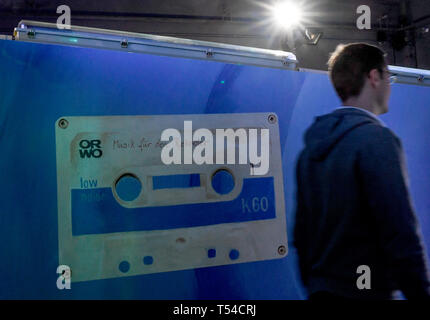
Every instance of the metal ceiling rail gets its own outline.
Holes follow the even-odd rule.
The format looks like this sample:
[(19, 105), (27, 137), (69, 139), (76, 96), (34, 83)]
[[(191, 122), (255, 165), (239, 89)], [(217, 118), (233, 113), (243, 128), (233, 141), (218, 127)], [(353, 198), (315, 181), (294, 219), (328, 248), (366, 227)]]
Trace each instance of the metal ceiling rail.
[(392, 78), (392, 82), (396, 83), (413, 84), (415, 85), (430, 86), (430, 70), (427, 70), (410, 68), (394, 66), (389, 66), (389, 70)]
[(295, 70), (298, 62), (295, 55), (289, 52), (218, 43), (163, 36), (94, 28), (75, 26), (70, 26), (70, 29), (58, 29), (56, 24), (50, 23), (22, 20), (14, 30), (14, 40), (29, 41), (41, 43), (46, 43), (105, 49), (122, 50), (121, 51), (153, 54), (180, 57), (211, 60), (220, 62), (242, 64)]
[[(390, 79), (390, 83), (398, 83), (415, 85), (424, 86), (430, 86), (430, 70), (419, 69), (402, 67), (389, 65), (388, 68), (391, 74)], [(299, 68), (298, 71), (303, 72), (312, 72), (317, 73), (324, 74), (328, 75), (328, 71), (319, 70), (304, 68)]]

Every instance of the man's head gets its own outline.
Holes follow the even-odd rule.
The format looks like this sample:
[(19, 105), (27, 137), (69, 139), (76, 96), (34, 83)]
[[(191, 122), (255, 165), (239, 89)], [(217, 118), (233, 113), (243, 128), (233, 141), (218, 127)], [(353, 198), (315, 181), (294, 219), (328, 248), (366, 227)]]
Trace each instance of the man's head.
[(328, 62), (330, 78), (335, 89), (342, 101), (344, 105), (352, 105), (368, 109), (377, 114), (387, 113), (388, 109), (388, 103), (390, 91), (389, 73), (384, 51), (374, 46), (363, 43), (353, 43), (346, 45), (339, 45), (332, 54)]

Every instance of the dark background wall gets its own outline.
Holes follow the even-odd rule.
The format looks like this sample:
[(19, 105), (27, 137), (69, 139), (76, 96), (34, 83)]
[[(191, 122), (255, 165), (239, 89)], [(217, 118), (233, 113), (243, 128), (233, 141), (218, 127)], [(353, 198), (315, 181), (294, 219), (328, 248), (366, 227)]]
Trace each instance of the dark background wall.
[[(339, 43), (362, 41), (379, 45), (387, 51), (391, 65), (430, 69), (430, 34), (429, 30), (430, 18), (430, 0), (297, 0), (293, 2), (301, 3), (305, 12), (303, 27), (323, 32), (323, 36), (316, 46), (305, 43), (303, 36), (297, 35), (295, 44), (286, 41), (286, 33), (270, 23), (267, 7), (274, 1), (228, 0), (168, 0), (162, 1), (152, 0), (146, 1), (126, 0), (122, 1), (110, 0), (99, 1), (77, 0), (0, 0), (0, 34), (11, 35), (14, 28), (21, 19), (56, 22), (58, 15), (55, 8), (63, 3), (71, 7), (72, 13), (72, 24), (86, 26), (203, 40), (295, 52), (300, 62), (300, 67), (325, 70), (328, 56)], [(357, 30), (356, 21), (359, 16), (356, 12), (359, 5), (368, 5), (371, 9), (372, 28), (368, 30)]]

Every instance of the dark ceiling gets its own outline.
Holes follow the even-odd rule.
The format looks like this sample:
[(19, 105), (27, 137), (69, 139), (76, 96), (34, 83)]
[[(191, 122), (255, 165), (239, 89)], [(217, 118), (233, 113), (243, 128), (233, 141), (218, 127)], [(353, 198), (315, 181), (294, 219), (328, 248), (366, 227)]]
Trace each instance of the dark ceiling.
[[(1, 32), (10, 32), (14, 25), (22, 18), (55, 21), (58, 15), (55, 10), (59, 5), (66, 4), (71, 8), (73, 20), (81, 25), (91, 26), (103, 24), (106, 28), (120, 28), (122, 24), (118, 20), (125, 22), (130, 21), (129, 31), (138, 31), (138, 21), (144, 19), (162, 19), (167, 21), (182, 20), (193, 20), (252, 22), (260, 21), (265, 15), (264, 4), (269, 5), (275, 1), (225, 0), (196, 0), (140, 1), (124, 0), (120, 1), (114, 0), (94, 1), (72, 0), (0, 0)], [(401, 0), (366, 1), (362, 0), (305, 0), (299, 1), (310, 14), (309, 23), (313, 25), (340, 25), (350, 26), (355, 23), (356, 14), (355, 10), (359, 5), (366, 4), (371, 7), (373, 16), (379, 17), (387, 13), (393, 26), (397, 26)]]
[[(154, 0), (140, 1), (124, 0), (120, 1), (114, 0), (95, 1), (85, 0), (0, 0), (0, 34), (11, 35), (14, 28), (21, 19), (56, 22), (58, 15), (55, 8), (66, 3), (71, 9), (72, 24), (76, 25), (171, 36), (283, 50), (295, 52), (304, 67), (324, 69), (328, 53), (340, 42), (364, 41), (380, 45), (390, 54), (391, 64), (430, 69), (430, 39), (428, 29), (430, 22), (430, 0), (296, 0), (303, 6), (305, 13), (304, 27), (313, 28), (324, 33), (318, 45), (311, 46), (300, 42), (293, 47), (286, 42), (281, 31), (273, 29), (270, 25), (263, 23), (268, 17), (268, 10), (264, 8), (274, 1), (240, 0), (170, 0), (160, 1)], [(372, 30), (357, 30), (356, 21), (359, 15), (356, 11), (359, 5), (368, 5), (371, 9)]]

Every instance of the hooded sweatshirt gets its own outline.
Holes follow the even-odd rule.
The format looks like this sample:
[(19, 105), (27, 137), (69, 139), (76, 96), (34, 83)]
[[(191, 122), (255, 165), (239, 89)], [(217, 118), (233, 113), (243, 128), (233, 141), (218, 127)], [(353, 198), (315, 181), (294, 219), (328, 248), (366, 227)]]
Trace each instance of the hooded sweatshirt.
[(430, 283), (425, 250), (416, 216), (410, 199), (404, 154), (399, 138), (389, 129), (382, 125), (376, 118), (364, 111), (356, 108), (341, 108), (329, 114), (317, 117), (305, 134), (305, 147), (299, 156), (296, 168), (297, 192), (296, 222), (294, 228), (294, 245), (297, 250), (302, 281), (310, 294), (320, 291), (326, 291), (349, 298), (378, 299), (394, 299), (396, 289), (402, 290), (407, 299), (430, 297)]

